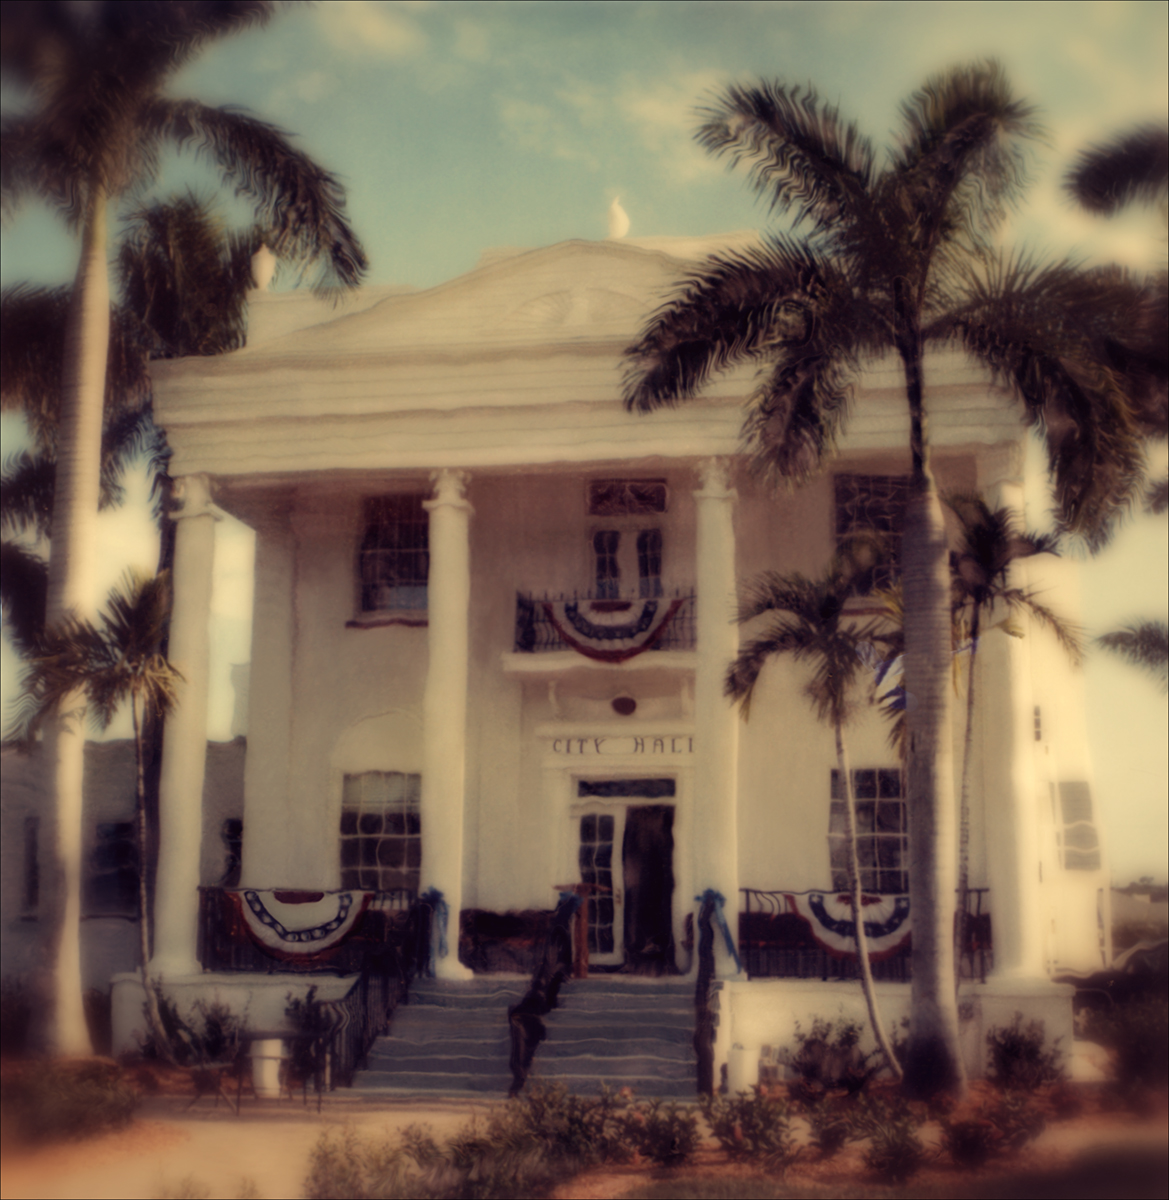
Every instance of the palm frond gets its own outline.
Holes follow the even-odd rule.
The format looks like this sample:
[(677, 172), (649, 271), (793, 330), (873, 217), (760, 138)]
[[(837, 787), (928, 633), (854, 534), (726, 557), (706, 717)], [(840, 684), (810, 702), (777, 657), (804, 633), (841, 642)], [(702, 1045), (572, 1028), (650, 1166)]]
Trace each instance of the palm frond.
[(4, 620), (16, 650), (23, 657), (31, 653), (43, 635), (47, 594), (47, 562), (17, 542), (6, 540), (0, 542), (0, 596)]
[(869, 205), (869, 188), (873, 174), (874, 152), (870, 142), (854, 123), (842, 121), (837, 109), (823, 103), (812, 88), (788, 87), (778, 82), (762, 82), (751, 88), (732, 86), (698, 111), (704, 122), (695, 135), (700, 145), (715, 155), (728, 155), (732, 168), (747, 162), (752, 187), (768, 199), (772, 212), (785, 213), (795, 208), (794, 227), (808, 220), (814, 234), (829, 230), (843, 217), (855, 218)]
[(1148, 487), (1145, 497), (1145, 505), (1148, 512), (1155, 515), (1164, 514), (1169, 508), (1169, 475), (1156, 480)]
[(768, 632), (740, 646), (738, 654), (728, 669), (724, 684), (724, 695), (740, 704), (744, 719), (748, 718), (753, 692), (763, 667), (769, 658), (780, 654), (791, 653), (798, 656), (807, 643), (807, 631), (794, 622), (780, 620), (773, 625)]
[(321, 293), (357, 286), (367, 267), (366, 255), (345, 216), (345, 197), (341, 182), (292, 145), (285, 132), (236, 108), (214, 108), (195, 102), (158, 98), (145, 107), (140, 117), (144, 128), (151, 136), (176, 142), (180, 148), (191, 145), (219, 169), (238, 194), (253, 198), (258, 222), (271, 236), (270, 246), (279, 258), (315, 268), (314, 291)]
[(33, 454), (26, 450), (6, 458), (0, 480), (0, 522), (6, 533), (20, 534), (32, 529), (41, 537), (49, 537), (54, 493), (55, 463), (44, 455)]
[(1132, 664), (1148, 671), (1159, 683), (1162, 691), (1169, 691), (1169, 624), (1163, 621), (1148, 621), (1131, 624), (1119, 630), (1107, 633), (1096, 639), (1096, 643)]
[(953, 220), (956, 226), (989, 233), (1018, 199), (1026, 180), (1026, 142), (1044, 137), (1033, 107), (1015, 99), (1000, 63), (992, 60), (956, 67), (933, 76), (901, 106), (903, 126), (899, 151), (893, 158), (893, 171), (899, 178), (898, 190), (907, 202), (932, 225), (939, 220)]
[(1083, 151), (1065, 178), (1064, 186), (1085, 209), (1104, 215), (1111, 215), (1126, 205), (1135, 201), (1151, 204), (1165, 201), (1169, 192), (1169, 128), (1149, 124), (1118, 136), (1108, 143), (1091, 147)]
[(1001, 591), (997, 598), (1010, 609), (1028, 614), (1035, 622), (1053, 634), (1073, 664), (1078, 665), (1082, 661), (1084, 650), (1084, 632), (1079, 626), (1067, 621), (1037, 599), (1035, 593), (1029, 589), (1012, 588)]
[(996, 380), (1023, 401), (1027, 423), (1040, 427), (1045, 435), (1057, 504), (1063, 527), (1084, 537), (1094, 551), (1105, 542), (1115, 521), (1130, 507), (1144, 477), (1144, 442), (1125, 377), (1107, 365), (1104, 338), (1116, 330), (1139, 297), (1125, 279), (1107, 273), (1084, 271), (1066, 262), (1043, 267), (1025, 258), (997, 258), (966, 274), (965, 294), (952, 314), (930, 327), (925, 335), (936, 342), (955, 338), (989, 367)]

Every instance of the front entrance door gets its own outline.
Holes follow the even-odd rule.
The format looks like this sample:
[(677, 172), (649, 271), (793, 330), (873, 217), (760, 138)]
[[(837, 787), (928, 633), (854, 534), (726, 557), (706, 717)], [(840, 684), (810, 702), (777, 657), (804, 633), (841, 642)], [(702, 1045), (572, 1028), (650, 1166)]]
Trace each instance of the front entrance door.
[(675, 796), (674, 779), (578, 780), (578, 858), (581, 881), (597, 888), (588, 902), (588, 919), (590, 962), (597, 965), (621, 966), (636, 973), (661, 974), (674, 968), (674, 947), (672, 921), (674, 804), (646, 803)]

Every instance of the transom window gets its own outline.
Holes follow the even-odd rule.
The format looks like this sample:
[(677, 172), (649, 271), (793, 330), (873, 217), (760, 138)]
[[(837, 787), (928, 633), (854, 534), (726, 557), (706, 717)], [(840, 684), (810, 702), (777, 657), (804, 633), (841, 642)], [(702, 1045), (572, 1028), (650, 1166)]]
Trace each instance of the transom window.
[(406, 889), (417, 893), (420, 884), (421, 846), (420, 809), (421, 775), (397, 772), (369, 772), (344, 776), (340, 830), (341, 883), (344, 888), (383, 891)]
[(645, 479), (641, 480), (590, 480), (588, 486), (588, 513), (594, 516), (632, 516), (658, 514), (666, 512), (668, 495), (666, 481), (662, 479)]
[(901, 538), (909, 495), (910, 482), (907, 477), (839, 474), (834, 477), (836, 542), (839, 551), (850, 537), (867, 533), (880, 535), (885, 543), (888, 557), (884, 563), (862, 574), (857, 581), (855, 594), (862, 595), (891, 586), (899, 574)]
[(371, 498), (365, 501), (364, 532), (360, 551), (361, 607), (363, 612), (426, 609), (429, 562), (428, 535), (428, 515), (423, 505), (424, 497), (420, 494), (403, 494)]
[[(878, 894), (903, 894), (908, 891), (908, 832), (903, 777), (899, 769), (863, 768), (852, 771), (855, 805), (861, 890)], [(844, 790), (838, 770), (831, 771), (831, 798), (829, 844), (833, 888), (841, 892), (848, 888), (847, 845)]]

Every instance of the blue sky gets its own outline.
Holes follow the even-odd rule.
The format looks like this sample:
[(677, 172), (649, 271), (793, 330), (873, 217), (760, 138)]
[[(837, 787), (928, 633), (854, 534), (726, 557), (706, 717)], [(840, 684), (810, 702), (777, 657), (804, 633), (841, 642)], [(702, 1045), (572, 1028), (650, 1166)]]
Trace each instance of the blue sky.
[[(300, 145), (346, 182), (351, 218), (370, 255), (369, 282), (430, 286), (473, 268), (483, 248), (605, 236), (608, 205), (617, 195), (631, 219), (630, 236), (695, 235), (767, 226), (769, 216), (738, 175), (694, 144), (695, 108), (718, 87), (763, 76), (813, 85), (882, 146), (896, 133), (899, 103), (934, 71), (987, 55), (1001, 59), (1016, 90), (1038, 105), (1050, 137), (1036, 152), (1027, 202), (1003, 236), (1038, 253), (1163, 266), (1166, 256), (1164, 215), (1138, 211), (1112, 222), (1089, 218), (1063, 197), (1059, 180), (1079, 148), (1147, 119), (1166, 120), (1168, 9), (1163, 3), (453, 3), (336, 1), (284, 11), (269, 27), (214, 46), (175, 79), (171, 92), (215, 104), (238, 104), (298, 135)], [(1088, 668), (1099, 792), (1109, 813), (1117, 875), (1166, 872), (1166, 703), (1152, 684), (1122, 667), (1095, 660)], [(1108, 553), (1085, 569), (1085, 618), (1093, 631), (1167, 609), (1165, 521), (1139, 516)], [(66, 283), (76, 267), (76, 246), (54, 216), (29, 206), (3, 233), (0, 280)], [(223, 537), (218, 605), (219, 712), (228, 705), (224, 663), (247, 658), (248, 541), (239, 534)], [(138, 504), (107, 522), (111, 576), (129, 559), (150, 564), (149, 529)], [(217, 177), (203, 164), (168, 159), (163, 191), (188, 185), (212, 193)], [(3, 427), (5, 454), (18, 444), (19, 432), (7, 417)], [(4, 695), (11, 695), (14, 663), (5, 646)], [(228, 202), (225, 213), (245, 221), (246, 205)], [(5, 88), (6, 107), (20, 98)]]

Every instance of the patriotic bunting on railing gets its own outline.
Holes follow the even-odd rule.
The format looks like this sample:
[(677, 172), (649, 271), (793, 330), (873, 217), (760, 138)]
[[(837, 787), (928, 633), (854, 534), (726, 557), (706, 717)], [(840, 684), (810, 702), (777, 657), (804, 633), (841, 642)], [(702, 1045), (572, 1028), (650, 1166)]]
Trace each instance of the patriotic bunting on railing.
[(372, 892), (326, 892), (245, 889), (241, 892), (228, 892), (249, 934), (264, 949), (280, 957), (297, 958), (317, 955), (340, 944), (353, 932), (359, 918), (374, 897)]
[[(856, 956), (855, 925), (850, 897), (846, 894), (810, 892), (806, 893), (785, 893), (785, 897), (792, 910), (808, 922), (816, 942), (829, 952), (840, 957)], [(909, 899), (907, 895), (862, 896), (864, 928), (868, 941), (869, 954), (872, 961), (880, 961), (898, 952), (908, 941), (911, 931)]]
[(603, 662), (620, 663), (650, 648), (661, 638), (684, 601), (678, 598), (666, 604), (661, 598), (632, 601), (574, 600), (541, 602), (545, 615), (561, 639), (569, 646), (586, 657)]

